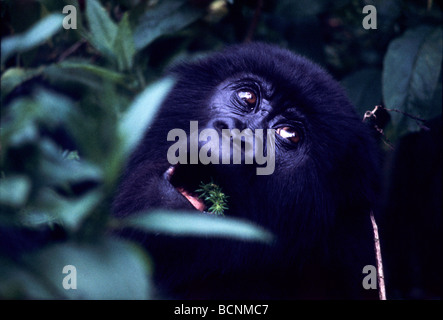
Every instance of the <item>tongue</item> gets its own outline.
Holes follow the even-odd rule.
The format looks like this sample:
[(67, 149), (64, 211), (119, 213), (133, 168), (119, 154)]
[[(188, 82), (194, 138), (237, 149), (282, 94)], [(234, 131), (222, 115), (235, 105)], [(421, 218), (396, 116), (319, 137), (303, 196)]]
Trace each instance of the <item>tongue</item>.
[(182, 188), (177, 188), (178, 191), (193, 205), (196, 209), (200, 211), (204, 211), (205, 210), (205, 206), (202, 200), (197, 197), (190, 194), (185, 190)]

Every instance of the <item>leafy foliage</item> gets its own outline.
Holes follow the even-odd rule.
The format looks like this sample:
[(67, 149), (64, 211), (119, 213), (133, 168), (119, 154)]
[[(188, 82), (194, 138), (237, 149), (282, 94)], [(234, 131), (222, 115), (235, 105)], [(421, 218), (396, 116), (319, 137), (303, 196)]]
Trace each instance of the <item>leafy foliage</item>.
[(253, 225), (247, 222), (228, 217), (219, 218), (205, 214), (168, 213), (163, 211), (155, 211), (146, 215), (136, 215), (123, 221), (123, 227), (129, 227), (149, 231), (161, 231), (167, 234), (175, 235), (212, 236), (236, 239), (272, 242), (273, 238), (271, 234), (259, 227)]
[[(61, 241), (49, 241), (22, 257), (7, 251), (0, 258), (0, 296), (7, 298), (115, 298), (144, 299), (152, 297), (151, 272), (154, 263), (137, 245), (109, 237), (109, 231), (130, 226), (147, 231), (200, 236), (221, 236), (241, 240), (270, 242), (271, 235), (253, 225), (227, 217), (215, 217), (164, 212), (142, 213), (135, 218), (115, 220), (110, 214), (110, 203), (125, 161), (156, 113), (158, 107), (173, 84), (173, 78), (155, 81), (166, 66), (184, 58), (192, 58), (227, 44), (243, 41), (253, 34), (254, 39), (273, 42), (307, 55), (326, 67), (342, 80), (362, 116), (377, 103), (404, 113), (393, 112), (386, 131), (392, 141), (418, 128), (416, 123), (402, 113), (412, 114), (427, 120), (441, 115), (442, 10), (431, 0), (429, 8), (415, 1), (374, 1), (378, 14), (378, 30), (363, 30), (362, 25), (364, 0), (264, 1), (259, 21), (254, 21), (258, 1), (212, 1), (172, 0), (153, 1), (97, 0), (80, 1), (66, 0), (22, 1), (4, 0), (1, 7), (2, 39), (1, 73), (0, 236), (2, 243), (15, 243), (14, 231), (63, 233)], [(76, 265), (80, 274), (78, 292), (61, 289), (63, 265)], [(62, 29), (63, 7), (68, 4), (76, 7), (78, 29)], [(214, 210), (221, 213), (226, 205), (222, 192), (214, 203), (222, 204)]]
[(200, 189), (195, 190), (198, 193), (200, 193), (199, 198), (203, 199), (209, 206), (208, 212), (212, 213), (216, 215), (224, 215), (224, 211), (228, 209), (228, 205), (227, 200), (228, 196), (223, 193), (221, 187), (213, 182), (206, 184), (201, 181)]
[[(204, 216), (165, 212), (160, 215), (141, 213), (136, 218), (116, 219), (110, 216), (110, 203), (125, 161), (151, 122), (158, 108), (173, 85), (173, 79), (164, 79), (150, 84), (144, 89), (146, 81), (142, 66), (136, 59), (141, 55), (141, 46), (135, 47), (135, 35), (130, 20), (130, 11), (123, 13), (118, 23), (98, 0), (89, 0), (84, 11), (79, 10), (79, 30), (62, 30), (63, 15), (55, 14), (43, 17), (26, 31), (2, 39), (2, 108), (1, 131), (2, 146), (1, 159), (0, 231), (2, 243), (11, 243), (12, 252), (20, 247), (14, 244), (15, 234), (23, 231), (45, 235), (60, 229), (64, 235), (60, 241), (45, 241), (23, 256), (17, 256), (7, 250), (0, 259), (0, 296), (8, 298), (131, 299), (149, 299), (152, 289), (150, 278), (153, 261), (136, 244), (113, 238), (109, 234), (113, 230), (129, 226), (137, 226), (149, 232), (174, 232), (182, 234), (229, 237), (252, 241), (268, 241), (269, 234), (248, 223), (233, 219), (215, 220)], [(154, 24), (147, 30), (159, 37), (167, 32), (177, 31), (189, 22), (181, 21), (181, 12), (177, 11), (173, 28), (167, 28), (168, 20), (163, 21), (160, 27)], [(62, 286), (65, 275), (61, 272), (66, 264), (75, 266), (78, 273), (78, 290), (65, 290)], [(47, 61), (39, 56), (40, 51), (54, 56), (54, 61)], [(146, 9), (151, 15), (162, 8), (154, 6)], [(12, 1), (5, 5), (11, 10), (16, 6)], [(37, 55), (27, 62), (27, 54)], [(187, 7), (187, 12), (193, 12), (192, 7)], [(142, 18), (140, 24), (146, 24)]]

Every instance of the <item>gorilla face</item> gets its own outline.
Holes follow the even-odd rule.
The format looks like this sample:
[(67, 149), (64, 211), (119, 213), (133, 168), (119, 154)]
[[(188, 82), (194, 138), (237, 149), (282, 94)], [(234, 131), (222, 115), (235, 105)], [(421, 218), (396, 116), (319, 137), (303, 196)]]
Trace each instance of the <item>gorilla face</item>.
[[(378, 187), (377, 153), (370, 134), (355, 112), (339, 84), (317, 65), (286, 50), (263, 44), (250, 44), (233, 47), (196, 62), (186, 63), (174, 67), (169, 73), (178, 81), (165, 101), (155, 121), (130, 159), (115, 201), (114, 211), (117, 216), (125, 216), (144, 209), (159, 208), (197, 210), (208, 210), (195, 192), (201, 183), (215, 182), (229, 198), (226, 215), (245, 218), (267, 228), (277, 236), (277, 243), (271, 247), (217, 240), (212, 241), (157, 239), (148, 241), (146, 235), (140, 238), (154, 256), (159, 271), (156, 275), (160, 288), (165, 287), (167, 294), (177, 297), (232, 297), (233, 287), (241, 298), (258, 297), (360, 297), (366, 294), (361, 287), (361, 271), (366, 264), (374, 264), (369, 213), (374, 205)], [(269, 150), (269, 136), (264, 135), (263, 155), (272, 156), (273, 169), (271, 174), (259, 175), (256, 169), (266, 165), (255, 160), (248, 164), (221, 163), (204, 164), (201, 160), (191, 165), (192, 147), (187, 139), (188, 154), (186, 160), (172, 166), (166, 155), (175, 142), (167, 139), (168, 133), (174, 129), (182, 130), (192, 137), (190, 122), (196, 120), (199, 135), (204, 130), (210, 129), (222, 136), (224, 130), (274, 130), (275, 148)], [(181, 250), (186, 257), (178, 259), (176, 255), (165, 253), (165, 246), (172, 250)], [(207, 141), (203, 139), (195, 150), (200, 151)], [(233, 160), (233, 148), (228, 148), (228, 159)], [(246, 154), (246, 143), (241, 148), (243, 161)], [(179, 275), (171, 269), (171, 263), (180, 269)], [(227, 154), (219, 140), (220, 155)], [(196, 257), (195, 250), (205, 254), (204, 258)], [(230, 259), (219, 259), (221, 254)]]

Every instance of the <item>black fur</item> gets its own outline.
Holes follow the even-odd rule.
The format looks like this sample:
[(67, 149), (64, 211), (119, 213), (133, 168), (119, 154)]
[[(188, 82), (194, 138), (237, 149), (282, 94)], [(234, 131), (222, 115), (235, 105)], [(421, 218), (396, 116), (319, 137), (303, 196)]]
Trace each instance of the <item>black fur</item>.
[[(320, 67), (304, 58), (274, 46), (257, 43), (235, 46), (197, 61), (178, 65), (169, 72), (178, 80), (174, 88), (165, 101), (155, 121), (130, 159), (115, 200), (114, 211), (116, 216), (126, 216), (144, 209), (163, 208), (196, 210), (165, 178), (165, 172), (170, 165), (166, 157), (170, 143), (166, 138), (168, 131), (178, 127), (189, 133), (189, 121), (197, 120), (200, 128), (217, 127), (263, 129), (275, 127), (281, 123), (289, 123), (297, 128), (302, 139), (293, 146), (280, 137), (276, 137), (276, 158), (275, 173), (259, 177), (251, 165), (219, 165), (208, 168), (201, 165), (183, 166), (183, 178), (197, 179), (211, 175), (229, 196), (229, 209), (225, 215), (248, 219), (268, 229), (276, 235), (277, 242), (273, 246), (232, 240), (166, 237), (161, 235), (155, 236), (133, 232), (126, 234), (143, 242), (153, 257), (156, 283), (159, 289), (159, 297), (184, 298), (377, 298), (377, 290), (363, 290), (363, 267), (368, 264), (375, 265), (372, 232), (369, 214), (375, 206), (378, 190), (378, 155), (375, 144), (368, 129), (357, 114), (339, 84)], [(248, 112), (233, 107), (231, 83), (254, 83), (259, 89), (260, 103), (256, 110)]]

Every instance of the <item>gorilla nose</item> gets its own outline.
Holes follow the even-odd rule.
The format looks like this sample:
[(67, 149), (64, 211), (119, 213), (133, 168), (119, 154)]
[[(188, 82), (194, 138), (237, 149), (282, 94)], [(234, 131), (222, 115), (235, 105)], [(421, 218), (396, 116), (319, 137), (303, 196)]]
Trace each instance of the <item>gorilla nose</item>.
[(212, 121), (208, 126), (209, 128), (213, 128), (219, 132), (221, 133), (223, 129), (227, 129), (231, 130), (234, 129), (238, 129), (241, 131), (246, 128), (246, 125), (241, 121), (237, 119), (233, 118), (220, 118)]

